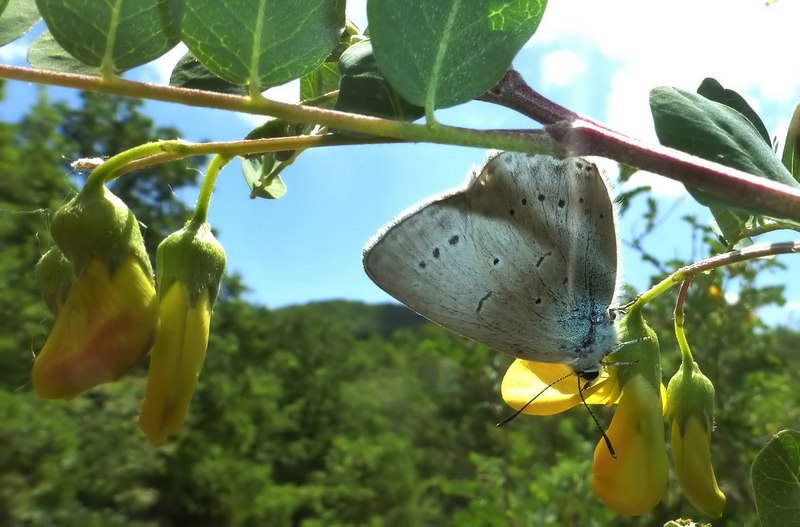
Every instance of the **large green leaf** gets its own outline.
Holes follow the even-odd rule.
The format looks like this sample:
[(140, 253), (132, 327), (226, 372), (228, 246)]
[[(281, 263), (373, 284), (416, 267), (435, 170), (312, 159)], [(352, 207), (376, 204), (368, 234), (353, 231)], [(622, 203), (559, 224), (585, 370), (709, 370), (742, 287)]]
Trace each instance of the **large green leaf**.
[(697, 93), (708, 99), (725, 105), (737, 111), (750, 121), (767, 144), (771, 146), (771, 139), (764, 123), (755, 111), (746, 101), (742, 96), (732, 89), (725, 88), (715, 79), (709, 77), (703, 80), (701, 84), (697, 89)]
[(493, 86), (503, 75), (510, 65), (513, 58), (534, 33), (544, 13), (547, 0), (370, 0), (367, 5), (370, 35), (378, 65), (391, 84), (408, 101), (429, 110), (452, 106), (473, 99)]
[(35, 0), (2, 0), (0, 3), (0, 47), (18, 38), (28, 32), (36, 23), (41, 17), (36, 6)]
[(100, 68), (88, 65), (78, 60), (64, 50), (55, 40), (49, 31), (45, 31), (34, 40), (27, 50), (27, 60), (33, 68), (89, 75), (101, 75)]
[(408, 102), (390, 85), (381, 72), (374, 58), (370, 41), (364, 41), (352, 46), (342, 54), (339, 63), (339, 68), (341, 72), (341, 83), (339, 96), (335, 106), (336, 110), (369, 115), (379, 117), (411, 121), (424, 115), (424, 109)]
[[(700, 157), (715, 162), (794, 187), (800, 187), (798, 183), (786, 169), (751, 121), (731, 107), (708, 99), (700, 95), (669, 87), (657, 87), (650, 92), (650, 104), (657, 136), (662, 144)], [(749, 219), (749, 215), (727, 209), (733, 208), (748, 212), (748, 203), (744, 200), (737, 202), (722, 201), (705, 192), (687, 188), (699, 202), (710, 207), (723, 234), (730, 241), (738, 241), (741, 237), (740, 233)]]
[(164, 54), (179, 41), (179, 29), (176, 23), (179, 4), (176, 0), (35, 0), (53, 38), (71, 55), (86, 64), (110, 71), (118, 72), (147, 63)]
[(251, 93), (282, 84), (312, 71), (323, 62), (337, 44), (345, 24), (345, 0), (234, 0), (228, 1), (186, 0), (182, 24), (182, 38), (194, 55), (215, 74), (230, 82), (251, 86)]
[(775, 435), (756, 457), (751, 470), (751, 477), (758, 516), (762, 527), (800, 527), (800, 431), (786, 430)]

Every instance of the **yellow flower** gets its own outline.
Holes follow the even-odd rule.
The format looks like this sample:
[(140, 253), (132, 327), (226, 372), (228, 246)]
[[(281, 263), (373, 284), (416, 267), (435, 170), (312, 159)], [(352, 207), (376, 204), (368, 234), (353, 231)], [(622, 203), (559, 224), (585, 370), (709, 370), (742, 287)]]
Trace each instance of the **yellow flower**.
[[(617, 456), (613, 457), (602, 438), (595, 449), (592, 482), (594, 492), (606, 505), (624, 515), (640, 515), (648, 512), (662, 499), (668, 479), (668, 465), (664, 432), (663, 413), (665, 409), (666, 391), (661, 383), (658, 342), (652, 330), (645, 324), (640, 311), (631, 309), (620, 323), (620, 341), (628, 343), (606, 360), (613, 365), (603, 368), (602, 375), (582, 391), (587, 404), (618, 405), (607, 434)], [(504, 378), (501, 387), (504, 400), (515, 409), (521, 408), (535, 395), (542, 393), (524, 409), (524, 414), (547, 415), (561, 412), (581, 403), (579, 388), (585, 386), (586, 381), (578, 381), (568, 366), (517, 360), (511, 365)], [(544, 390), (553, 381), (558, 381), (549, 389)]]
[(190, 220), (184, 228), (168, 236), (159, 246), (157, 252), (157, 266), (161, 321), (151, 355), (146, 391), (139, 419), (140, 426), (151, 444), (158, 445), (182, 427), (204, 362), (208, 344), (211, 313), (225, 269), (225, 254), (221, 245), (212, 234), (210, 225), (200, 220)]
[[(501, 393), (504, 400), (508, 405), (517, 410), (525, 406), (523, 413), (531, 415), (551, 415), (563, 412), (581, 403), (578, 384), (582, 386), (586, 383), (566, 365), (534, 362), (517, 359), (508, 368), (501, 385)], [(614, 370), (604, 370), (602, 374), (582, 392), (587, 404), (601, 404), (610, 405), (616, 402), (620, 394), (618, 381)], [(536, 399), (530, 402), (538, 393)]]
[(90, 388), (119, 378), (132, 368), (147, 352), (152, 342), (158, 319), (158, 307), (152, 278), (136, 257), (131, 256), (123, 261), (112, 273), (99, 259), (90, 260), (70, 287), (63, 304), (58, 309), (54, 326), (42, 350), (36, 358), (32, 371), (33, 387), (39, 396), (45, 398), (71, 398)]
[(670, 382), (668, 387), (669, 417), (671, 433), (672, 455), (677, 478), (685, 494), (694, 506), (713, 517), (721, 517), (727, 497), (719, 489), (711, 462), (710, 445), (713, 422), (714, 388), (709, 379), (704, 376), (695, 362), (686, 360)]
[(146, 392), (139, 419), (140, 426), (151, 444), (156, 445), (164, 441), (167, 436), (179, 430), (182, 426), (203, 365), (208, 343), (211, 308), (208, 292), (203, 292), (196, 303), (192, 306), (185, 286), (176, 280), (169, 288), (160, 302), (161, 322), (151, 354)]
[(668, 477), (668, 469), (661, 402), (658, 391), (641, 375), (633, 375), (622, 388), (622, 394), (607, 434), (618, 456), (614, 459), (603, 442), (599, 442), (595, 450), (592, 477), (592, 484), (595, 494), (611, 508), (624, 515), (642, 515), (653, 509), (662, 498), (666, 488)]

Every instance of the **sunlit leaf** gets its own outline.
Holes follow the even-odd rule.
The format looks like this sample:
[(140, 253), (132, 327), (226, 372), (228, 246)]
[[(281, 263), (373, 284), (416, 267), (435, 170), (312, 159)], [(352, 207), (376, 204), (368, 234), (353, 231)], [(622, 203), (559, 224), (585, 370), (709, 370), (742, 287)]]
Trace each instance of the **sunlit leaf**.
[(449, 107), (473, 99), (493, 86), (503, 75), (518, 52), (534, 33), (544, 13), (547, 0), (370, 0), (367, 5), (370, 35), (378, 65), (393, 87), (411, 103), (430, 109)]
[(747, 118), (756, 129), (767, 144), (771, 147), (772, 145), (770, 137), (765, 125), (761, 119), (755, 111), (742, 96), (732, 89), (725, 88), (715, 79), (706, 77), (698, 88), (697, 93), (708, 99), (725, 105), (737, 111)]
[(182, 24), (182, 38), (194, 55), (213, 73), (230, 82), (243, 85), (251, 85), (257, 91), (282, 84), (312, 71), (323, 62), (337, 44), (345, 24), (345, 0), (295, 0), (291, 1), (269, 0), (237, 1), (186, 0)]
[[(715, 162), (794, 187), (800, 186), (779, 160), (770, 146), (750, 121), (740, 113), (728, 106), (708, 99), (700, 95), (669, 87), (657, 87), (650, 92), (650, 104), (657, 136), (662, 144), (700, 157)], [(721, 230), (729, 242), (739, 242), (738, 237), (749, 219), (747, 199), (735, 203), (719, 200), (709, 193), (686, 187), (700, 203), (710, 207)]]
[(800, 527), (800, 431), (786, 430), (775, 435), (756, 457), (751, 470), (751, 477), (758, 516), (762, 527)]
[[(247, 156), (242, 159), (242, 168), (244, 177), (251, 191), (250, 198), (276, 199), (282, 197), (287, 191), (286, 185), (278, 174), (296, 158), (296, 151), (281, 151)], [(286, 137), (297, 133), (296, 126), (283, 119), (271, 119), (253, 130), (247, 135), (245, 139), (253, 139)]]
[(27, 59), (30, 65), (35, 68), (72, 73), (91, 75), (100, 75), (100, 68), (87, 65), (76, 59), (62, 48), (54, 39), (49, 31), (45, 31), (34, 40), (27, 50)]
[(18, 38), (28, 32), (36, 23), (41, 18), (35, 0), (1, 0), (0, 5), (0, 47)]
[(170, 50), (179, 41), (179, 28), (175, 22), (179, 5), (175, 0), (36, 0), (39, 9), (56, 42), (75, 58), (88, 65), (98, 67), (107, 72), (119, 72), (150, 62)]

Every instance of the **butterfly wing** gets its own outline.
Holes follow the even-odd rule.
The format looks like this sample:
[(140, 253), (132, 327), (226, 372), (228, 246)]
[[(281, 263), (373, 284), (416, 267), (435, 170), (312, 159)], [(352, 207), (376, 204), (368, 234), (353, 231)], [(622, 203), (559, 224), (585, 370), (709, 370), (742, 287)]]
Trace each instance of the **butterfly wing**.
[(504, 152), (492, 159), (466, 186), (440, 196), (408, 212), (382, 231), (364, 252), (364, 263), (367, 273), (382, 289), (425, 317), (467, 337), (483, 342), (492, 348), (528, 360), (569, 363), (579, 358), (581, 345), (592, 332), (594, 317), (606, 311), (615, 294), (617, 245), (612, 204), (606, 186), (594, 165), (577, 157), (561, 160), (551, 157)]

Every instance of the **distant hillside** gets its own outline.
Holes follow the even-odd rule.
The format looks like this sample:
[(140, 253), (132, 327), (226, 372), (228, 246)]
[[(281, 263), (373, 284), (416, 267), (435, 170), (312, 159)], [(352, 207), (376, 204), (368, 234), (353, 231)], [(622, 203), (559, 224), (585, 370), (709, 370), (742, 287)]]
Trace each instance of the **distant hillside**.
[(426, 319), (399, 304), (368, 304), (360, 302), (341, 300), (333, 300), (292, 306), (275, 310), (275, 314), (299, 315), (303, 312), (312, 313), (318, 317), (329, 318), (335, 321), (337, 325), (342, 325), (348, 328), (351, 334), (360, 339), (375, 335), (387, 336), (400, 329), (416, 329), (428, 323)]

